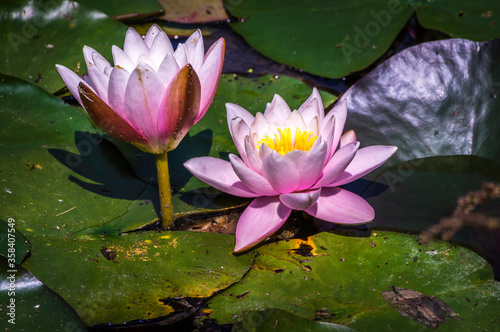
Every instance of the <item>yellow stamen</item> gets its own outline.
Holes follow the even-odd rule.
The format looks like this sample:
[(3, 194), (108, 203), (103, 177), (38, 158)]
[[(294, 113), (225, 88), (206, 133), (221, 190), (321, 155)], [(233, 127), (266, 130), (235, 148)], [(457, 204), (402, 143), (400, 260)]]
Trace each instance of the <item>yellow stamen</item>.
[(278, 127), (279, 137), (276, 133), (273, 139), (267, 135), (256, 143), (259, 150), (262, 144), (266, 144), (270, 148), (276, 151), (282, 155), (284, 155), (289, 152), (295, 150), (309, 151), (317, 138), (317, 136), (314, 136), (313, 132), (305, 131), (301, 131), (298, 127), (293, 142), (290, 128), (282, 129)]

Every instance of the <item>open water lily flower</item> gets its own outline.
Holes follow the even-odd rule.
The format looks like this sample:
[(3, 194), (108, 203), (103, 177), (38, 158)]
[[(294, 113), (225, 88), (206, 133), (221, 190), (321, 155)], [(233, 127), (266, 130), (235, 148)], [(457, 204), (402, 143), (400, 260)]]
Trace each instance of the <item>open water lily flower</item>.
[(394, 154), (397, 148), (392, 146), (373, 146), (361, 148), (352, 130), (342, 135), (347, 113), (347, 101), (340, 102), (325, 116), (322, 101), (318, 92), (315, 88), (312, 94), (298, 110), (291, 111), (285, 101), (277, 94), (263, 113), (258, 113), (255, 117), (239, 106), (231, 103), (226, 104), (229, 129), (237, 149), (241, 157), (231, 154), (228, 161), (210, 157), (193, 158), (183, 165), (199, 179), (224, 192), (241, 197), (256, 197), (242, 214), (237, 224), (235, 252), (248, 249), (270, 236), (284, 224), (293, 209), (300, 210), (325, 221), (347, 224), (356, 224), (371, 221), (374, 217), (374, 210), (362, 197), (339, 187), (360, 178), (381, 165)]
[(149, 30), (144, 38), (132, 28), (127, 31), (123, 50), (116, 46), (112, 47), (114, 66), (91, 47), (84, 46), (83, 51), (88, 71), (88, 77), (84, 80), (68, 68), (57, 64), (56, 67), (71, 93), (86, 110), (94, 122), (105, 132), (115, 138), (132, 143), (143, 151), (157, 154), (172, 150), (178, 145), (190, 128), (204, 116), (214, 96), (220, 78), (224, 57), (225, 42), (221, 37), (205, 54), (202, 35), (199, 30), (193, 33), (184, 44), (179, 44), (175, 52), (169, 39), (163, 30), (156, 23)]

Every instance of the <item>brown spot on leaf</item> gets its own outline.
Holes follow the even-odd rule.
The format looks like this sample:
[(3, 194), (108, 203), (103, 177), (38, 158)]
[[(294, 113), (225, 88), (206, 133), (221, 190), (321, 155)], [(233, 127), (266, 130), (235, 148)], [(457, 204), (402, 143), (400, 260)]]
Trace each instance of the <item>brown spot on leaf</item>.
[(432, 328), (438, 328), (439, 325), (447, 322), (447, 317), (457, 320), (461, 320), (460, 319), (454, 310), (447, 303), (436, 297), (423, 294), (414, 290), (396, 287), (393, 286), (391, 290), (381, 292), (385, 301), (405, 317), (413, 320), (425, 326)]

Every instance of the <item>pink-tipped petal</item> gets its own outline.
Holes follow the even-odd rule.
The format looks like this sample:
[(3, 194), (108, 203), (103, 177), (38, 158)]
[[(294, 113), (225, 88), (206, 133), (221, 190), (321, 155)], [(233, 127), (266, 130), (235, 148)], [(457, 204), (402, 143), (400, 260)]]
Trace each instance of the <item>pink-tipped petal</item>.
[(89, 85), (88, 84), (83, 82), (85, 81), (75, 73), (69, 69), (64, 66), (56, 64), (56, 68), (67, 87), (71, 93), (79, 103), (83, 108), (83, 106), (78, 89), (79, 84), (82, 83)]
[(222, 71), (225, 53), (225, 38), (221, 38), (211, 46), (205, 55), (204, 61), (198, 73), (202, 86), (202, 90), (200, 112), (196, 121), (197, 122), (205, 115), (214, 97)]
[(244, 185), (254, 192), (260, 195), (265, 196), (273, 196), (278, 194), (264, 177), (246, 166), (240, 158), (234, 154), (230, 154), (229, 157), (231, 163), (234, 171)]
[(315, 144), (311, 149), (306, 159), (299, 165), (298, 169), (300, 176), (300, 181), (298, 186), (296, 190), (304, 190), (312, 187), (320, 177), (322, 173), (325, 163), (328, 151), (328, 147), (326, 143), (322, 140), (318, 140)]
[(130, 57), (120, 48), (114, 45), (112, 47), (112, 51), (113, 59), (115, 66), (118, 66), (125, 69), (126, 70), (130, 73), (135, 69), (136, 65), (136, 63), (130, 59)]
[(259, 149), (258, 152), (260, 159), (263, 160), (269, 156), (274, 150), (273, 150), (266, 145), (267, 144), (262, 144)]
[(244, 141), (245, 145), (245, 152), (247, 160), (245, 163), (252, 169), (256, 172), (260, 174), (261, 174), (262, 165), (262, 161), (250, 140), (250, 136), (246, 136)]
[(201, 31), (198, 28), (186, 41), (184, 44), (186, 46), (187, 52), (188, 61), (198, 73), (203, 63), (204, 59), (204, 46), (203, 39)]
[(219, 190), (235, 196), (244, 197), (255, 197), (260, 195), (253, 192), (244, 185), (233, 170), (230, 162), (221, 159), (210, 157), (199, 157), (191, 159), (184, 163), (184, 165), (195, 177)]
[(279, 124), (283, 124), (290, 115), (291, 111), (288, 105), (282, 97), (277, 94), (275, 94), (271, 103), (267, 105), (264, 115), (271, 124), (273, 122)]
[(289, 152), (287, 152), (284, 156), (284, 158), (291, 162), (298, 171), (299, 167), (303, 161), (307, 158), (308, 154), (308, 152), (300, 150), (293, 150)]
[(324, 109), (321, 96), (318, 91), (314, 86), (313, 91), (306, 101), (300, 106), (298, 110), (305, 119), (310, 119), (317, 115), (321, 123), (324, 117)]
[(333, 182), (328, 185), (331, 186), (339, 186), (356, 180), (367, 174), (380, 166), (392, 156), (398, 148), (394, 146), (370, 146), (358, 150), (355, 156), (349, 165), (341, 175)]
[(126, 34), (124, 45), (124, 51), (134, 63), (138, 63), (137, 61), (142, 54), (149, 55), (149, 49), (146, 45), (141, 35), (133, 28), (129, 28)]
[(340, 141), (340, 147), (342, 147), (348, 144), (357, 140), (354, 130), (349, 130), (341, 136)]
[(234, 251), (237, 252), (251, 248), (274, 233), (283, 225), (290, 215), (291, 209), (282, 204), (277, 196), (272, 197), (259, 197), (253, 200), (251, 204), (246, 208), (239, 219), (236, 230), (236, 242)]
[(180, 69), (176, 61), (171, 53), (168, 53), (164, 58), (157, 72), (157, 76), (164, 85), (166, 87), (168, 87), (173, 78), (176, 76)]
[(191, 65), (187, 64), (184, 68), (181, 69), (171, 82), (162, 100), (158, 114), (157, 121), (157, 130), (162, 146), (162, 151), (169, 151), (175, 149), (193, 125), (197, 116), (200, 103), (201, 87), (198, 77)]
[(186, 48), (184, 44), (179, 44), (173, 55), (180, 69), (181, 68), (183, 67), (188, 63), (187, 52)]
[[(150, 49), (149, 57), (154, 61), (160, 66), (164, 60), (165, 56), (170, 53), (171, 55), (175, 52), (174, 51), (170, 41), (167, 35), (162, 31), (157, 36), (153, 42)], [(172, 61), (176, 62), (174, 61), (172, 55)]]
[(241, 118), (247, 125), (249, 128), (253, 122), (255, 118), (253, 115), (243, 108), (235, 104), (231, 103), (226, 103), (225, 106), (226, 106), (227, 114), (227, 120), (229, 129), (231, 130), (231, 120), (237, 117)]
[(241, 157), (246, 161), (246, 153), (244, 145), (245, 143), (245, 136), (249, 136), (250, 130), (248, 126), (243, 119), (238, 117), (231, 120), (230, 127), (230, 133), (232, 137), (234, 143)]
[(125, 92), (128, 80), (130, 76), (129, 72), (123, 68), (119, 67), (115, 67), (112, 71), (110, 76), (108, 88), (108, 104), (122, 117), (126, 118), (125, 113), (125, 109), (124, 105), (125, 101)]
[(322, 188), (320, 196), (316, 202), (309, 208), (305, 210), (305, 212), (315, 217), (326, 221), (345, 224), (355, 224), (368, 222), (374, 219), (375, 214), (373, 209), (364, 199), (357, 195), (344, 189), (338, 188)]
[(255, 118), (250, 127), (251, 139), (252, 139), (254, 144), (257, 144), (258, 139), (260, 139), (264, 137), (268, 134), (268, 131), (270, 124), (267, 119), (262, 113), (258, 112), (255, 117)]
[(284, 123), (284, 127), (286, 128), (290, 128), (292, 137), (294, 138), (298, 127), (301, 131), (303, 131), (307, 130), (306, 124), (303, 119), (299, 112), (296, 110), (292, 111), (287, 118)]
[(321, 129), (321, 135), (325, 137), (324, 131), (329, 130), (326, 126), (330, 125), (328, 120), (332, 117), (335, 119), (333, 133), (332, 144), (331, 148), (332, 154), (336, 150), (339, 144), (340, 139), (345, 123), (347, 115), (347, 102), (344, 98), (343, 100), (338, 102), (335, 106), (325, 117), (323, 121), (324, 126)]
[(92, 48), (87, 46), (83, 46), (83, 51), (89, 77), (92, 83), (92, 86), (102, 100), (106, 103), (108, 103), (107, 89), (108, 89), (109, 78), (104, 73), (95, 63), (94, 56), (98, 59), (100, 66), (105, 66), (102, 62), (102, 60), (107, 61)]
[(327, 186), (338, 178), (342, 174), (352, 161), (356, 154), (359, 148), (360, 142), (352, 142), (341, 148), (335, 153), (325, 166), (323, 170), (323, 174), (321, 178), (314, 187), (317, 188)]
[(144, 41), (147, 47), (150, 48), (151, 48), (153, 43), (158, 36), (163, 32), (164, 33), (162, 29), (156, 24), (153, 24), (149, 29), (144, 38)]
[(147, 137), (154, 143), (158, 143), (157, 121), (158, 117), (159, 107), (162, 100), (164, 89), (157, 89), (163, 86), (161, 82), (156, 76), (154, 71), (141, 63), (131, 74), (126, 89), (125, 96), (125, 110), (126, 118)]
[(295, 210), (299, 210), (303, 211), (311, 207), (317, 201), (320, 196), (321, 192), (321, 188), (319, 189), (303, 192), (284, 194), (280, 195), (280, 201), (285, 205), (290, 208)]
[(262, 168), (262, 173), (272, 186), (278, 193), (289, 193), (294, 191), (297, 187), (300, 180), (300, 176), (298, 172), (295, 168), (292, 162), (291, 162), (275, 151), (272, 151), (267, 157), (263, 159)]

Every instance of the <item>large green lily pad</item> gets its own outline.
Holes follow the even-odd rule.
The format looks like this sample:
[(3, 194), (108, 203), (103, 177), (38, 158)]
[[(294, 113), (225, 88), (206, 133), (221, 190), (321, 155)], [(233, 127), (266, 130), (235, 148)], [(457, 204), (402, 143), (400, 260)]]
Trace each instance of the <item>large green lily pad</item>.
[(130, 233), (115, 237), (105, 236), (62, 237), (56, 235), (48, 236), (41, 234), (30, 235), (34, 253), (23, 265), (40, 279), (46, 285), (63, 297), (76, 311), (87, 326), (103, 323), (121, 324), (135, 320), (156, 318), (192, 309), (181, 299), (194, 298), (202, 302), (206, 298), (240, 280), (251, 265), (250, 257), (236, 257), (231, 254), (234, 243), (233, 237), (228, 235), (188, 232), (146, 232), (142, 233)]
[(476, 330), (497, 330), (500, 326), (496, 309), (500, 303), (500, 283), (493, 281), (491, 268), (487, 262), (475, 253), (462, 247), (438, 241), (427, 244), (419, 243), (415, 236), (388, 232), (377, 231), (373, 233), (345, 236), (328, 233), (321, 233), (305, 239), (293, 239), (262, 246), (256, 250), (257, 256), (253, 267), (241, 282), (229, 288), (209, 301), (206, 311), (209, 318), (218, 320), (219, 324), (236, 322), (239, 314), (246, 310), (277, 308), (305, 318), (338, 323), (361, 331), (380, 330), (405, 331), (419, 329), (419, 323), (404, 317), (385, 301), (381, 292), (389, 291), (395, 287), (410, 289), (426, 295), (436, 297), (447, 303), (459, 316), (461, 320), (448, 319), (448, 323), (440, 323), (439, 331)]
[(345, 128), (354, 129), (362, 145), (382, 144), (398, 146), (398, 151), (390, 163), (438, 155), (478, 155), (500, 163), (500, 126), (500, 40), (483, 43), (454, 39), (430, 42), (409, 48), (390, 58), (352, 86), (344, 96), (348, 103), (348, 116)]
[(0, 327), (5, 331), (68, 331), (81, 332), (86, 331), (85, 326), (76, 313), (61, 297), (52, 291), (32, 274), (22, 267), (18, 265), (10, 266), (5, 257), (0, 256), (0, 277), (2, 281), (2, 287), (0, 287), (0, 310), (2, 314), (0, 317)]
[(226, 0), (225, 4), (231, 15), (240, 19), (230, 25), (256, 50), (278, 62), (298, 68), (317, 75), (335, 78), (342, 77), (352, 72), (366, 68), (386, 52), (414, 12), (425, 27), (438, 29), (455, 37), (467, 38), (482, 41), (500, 37), (500, 25), (495, 15), (500, 11), (500, 4), (495, 1), (474, 2), (460, 1), (369, 0), (350, 2), (322, 0), (313, 2), (300, 0), (289, 1), (285, 7), (280, 0), (264, 0), (248, 1)]
[(46, 1), (15, 0), (2, 3), (0, 20), (2, 24), (2, 30), (0, 34), (0, 72), (22, 78), (29, 82), (34, 83), (52, 93), (62, 88), (64, 84), (55, 68), (55, 64), (61, 64), (75, 70), (80, 62), (80, 73), (85, 73), (86, 69), (82, 49), (84, 45), (90, 46), (107, 58), (111, 59), (111, 46), (116, 45), (122, 47), (127, 27), (119, 22), (110, 19), (103, 13), (93, 9), (89, 9), (75, 1), (62, 0)]

